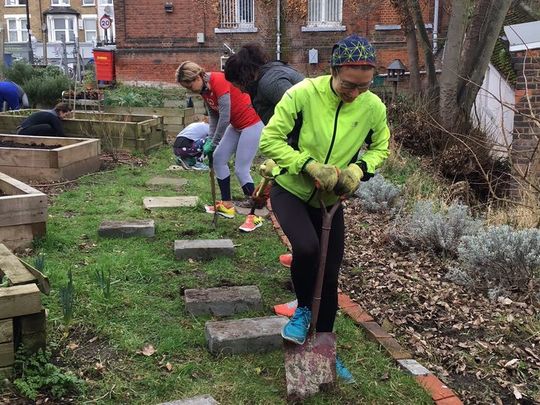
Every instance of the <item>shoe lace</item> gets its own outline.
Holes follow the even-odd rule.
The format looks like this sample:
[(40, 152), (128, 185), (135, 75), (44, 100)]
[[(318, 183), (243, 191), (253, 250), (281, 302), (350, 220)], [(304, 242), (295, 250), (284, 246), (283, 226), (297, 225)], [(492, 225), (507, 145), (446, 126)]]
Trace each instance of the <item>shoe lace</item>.
[(297, 308), (297, 309), (293, 315), (292, 320), (292, 322), (301, 322), (307, 325), (310, 323), (311, 317), (311, 311), (306, 307), (300, 307), (302, 308)]

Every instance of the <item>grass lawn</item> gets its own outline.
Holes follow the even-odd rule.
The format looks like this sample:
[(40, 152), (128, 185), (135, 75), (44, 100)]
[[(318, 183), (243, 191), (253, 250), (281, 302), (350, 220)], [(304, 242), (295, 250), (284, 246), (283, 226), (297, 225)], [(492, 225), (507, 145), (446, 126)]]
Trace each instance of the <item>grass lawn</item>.
[[(211, 199), (207, 172), (165, 172), (173, 161), (170, 148), (163, 148), (150, 156), (148, 167), (123, 167), (81, 179), (77, 187), (56, 197), (49, 209), (47, 237), (36, 245), (33, 254), (45, 254), (46, 270), (53, 288), (51, 295), (44, 298), (44, 306), (49, 309), (48, 330), (53, 359), (64, 371), (71, 370), (83, 381), (79, 392), (73, 396), (77, 402), (151, 404), (209, 394), (222, 404), (285, 404), (286, 388), (282, 353), (212, 356), (205, 347), (204, 324), (208, 317), (194, 318), (185, 311), (182, 296), (183, 289), (254, 284), (261, 289), (265, 310), (243, 316), (272, 316), (272, 305), (294, 299), (288, 288), (289, 270), (280, 266), (277, 259), (285, 250), (269, 222), (251, 234), (242, 234), (237, 229), (244, 219), (238, 215), (233, 221), (219, 217), (217, 231), (211, 227), (212, 216), (204, 213), (202, 207), (145, 212), (142, 202), (144, 196), (198, 195), (204, 203)], [(338, 351), (357, 379), (357, 385), (340, 385), (336, 391), (316, 396), (305, 402), (311, 404), (429, 404), (431, 400), (414, 380), (396, 368), (391, 360), (364, 336), (351, 320), (339, 312), (337, 320)], [(235, 257), (203, 262), (190, 260), (175, 261), (173, 251), (174, 239), (196, 239), (231, 238), (237, 246)], [(153, 218), (156, 222), (156, 238), (106, 239), (98, 237), (97, 230), (102, 220), (142, 219)], [(67, 284), (69, 268), (72, 272), (76, 295), (72, 322), (64, 326), (59, 290)], [(189, 183), (178, 192), (169, 186), (147, 187), (144, 182), (156, 175), (169, 175), (187, 178)], [(96, 272), (111, 273), (111, 296), (106, 298), (96, 279)], [(145, 345), (152, 345), (157, 351), (149, 357), (139, 353)], [(239, 185), (233, 180), (234, 197), (241, 197)]]

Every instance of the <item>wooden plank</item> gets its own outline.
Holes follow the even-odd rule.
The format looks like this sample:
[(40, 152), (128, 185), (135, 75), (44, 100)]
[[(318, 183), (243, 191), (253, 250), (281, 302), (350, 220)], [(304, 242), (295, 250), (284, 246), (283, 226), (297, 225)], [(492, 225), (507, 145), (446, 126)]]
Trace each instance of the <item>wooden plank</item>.
[(32, 246), (33, 239), (36, 237), (44, 236), (46, 232), (46, 223), (40, 223), (0, 227), (0, 242), (4, 244), (13, 251), (30, 247)]
[(60, 177), (63, 179), (75, 179), (81, 176), (89, 173), (93, 173), (99, 171), (101, 164), (99, 156), (95, 156), (80, 161), (64, 167), (60, 169)]
[[(21, 181), (9, 176), (4, 173), (0, 172), (0, 184), (10, 185), (13, 190), (18, 190), (22, 193), (7, 193), (10, 194), (43, 194), (38, 190), (26, 184)], [(2, 187), (3, 191), (5, 189)]]
[(25, 284), (16, 286), (0, 288), (0, 319), (11, 318), (18, 316), (33, 314), (41, 311), (41, 305), (40, 292), (36, 284)]
[(39, 270), (22, 259), (18, 258), (18, 259), (23, 265), (32, 275), (36, 280), (38, 287), (43, 294), (49, 295), (51, 289), (48, 277), (39, 271)]
[(8, 343), (4, 343), (0, 344), (0, 367), (6, 367), (11, 366), (14, 364), (15, 352), (14, 343), (12, 342), (6, 342)]
[(12, 342), (13, 340), (13, 321), (10, 317), (9, 319), (6, 319), (0, 320), (0, 343)]
[(87, 139), (77, 144), (64, 147), (58, 150), (58, 167), (62, 168), (76, 162), (100, 155), (100, 139)]
[(81, 140), (77, 138), (65, 137), (37, 136), (29, 135), (8, 135), (0, 134), (0, 139), (4, 141), (12, 141), (25, 144), (29, 144), (34, 143), (48, 145), (56, 145), (67, 146), (76, 143)]
[(51, 166), (51, 154), (49, 150), (10, 148), (0, 148), (2, 158), (0, 167), (5, 165), (21, 167), (58, 167), (53, 164)]
[(4, 244), (0, 243), (0, 274), (8, 278), (11, 282), (11, 284), (15, 285), (31, 283), (36, 281), (36, 277), (31, 274), (19, 260)]

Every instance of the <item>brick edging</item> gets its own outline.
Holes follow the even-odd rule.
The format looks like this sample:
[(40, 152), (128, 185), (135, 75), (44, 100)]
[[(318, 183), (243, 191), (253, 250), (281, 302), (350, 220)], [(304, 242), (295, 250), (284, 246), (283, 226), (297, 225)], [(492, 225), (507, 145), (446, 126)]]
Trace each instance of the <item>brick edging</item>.
[[(374, 321), (373, 317), (358, 304), (353, 301), (348, 295), (339, 290), (338, 299), (339, 308), (345, 313), (358, 325), (363, 328), (368, 338), (379, 345), (392, 357), (399, 366), (414, 377), (417, 382), (430, 394), (436, 405), (458, 405), (463, 403), (454, 392), (426, 368), (412, 358), (412, 354), (401, 346), (399, 342)], [(293, 251), (289, 242), (272, 210), (270, 199), (267, 199), (267, 206), (270, 218), (275, 229), (283, 244), (291, 251)]]

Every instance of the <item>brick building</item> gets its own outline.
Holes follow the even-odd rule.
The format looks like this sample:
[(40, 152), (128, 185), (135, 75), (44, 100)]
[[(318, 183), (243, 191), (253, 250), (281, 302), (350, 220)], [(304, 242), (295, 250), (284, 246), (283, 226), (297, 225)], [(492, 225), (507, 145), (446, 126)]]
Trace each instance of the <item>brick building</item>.
[(78, 43), (80, 56), (85, 61), (92, 57), (92, 49), (96, 43), (103, 40), (105, 32), (98, 25), (98, 19), (107, 13), (113, 20), (113, 26), (108, 31), (108, 39), (114, 38), (114, 7), (113, 0), (0, 0), (0, 10), (3, 16), (1, 23), (5, 52), (11, 53), (14, 57), (28, 59), (28, 37), (26, 8), (27, 2), (30, 20), (32, 50), (35, 58), (41, 63), (49, 62), (58, 63), (62, 57), (61, 41), (63, 37), (67, 44), (67, 57), (72, 63), (74, 43)]
[[(116, 65), (117, 77), (119, 81), (155, 81), (174, 82), (174, 71), (180, 62), (187, 59), (196, 61), (209, 70), (220, 69), (222, 60), (227, 55), (227, 46), (235, 49), (248, 42), (255, 41), (262, 44), (270, 55), (287, 61), (308, 75), (314, 75), (328, 69), (328, 61), (332, 46), (336, 41), (354, 31), (372, 40), (378, 51), (379, 71), (384, 73), (387, 65), (394, 59), (399, 58), (407, 65), (408, 60), (405, 39), (401, 30), (399, 17), (388, 0), (177, 0), (166, 2), (147, 0), (116, 0), (117, 61)], [(444, 13), (446, 0), (426, 0), (423, 5), (423, 13), (430, 35), (448, 20)], [(435, 14), (435, 4), (439, 12)]]

